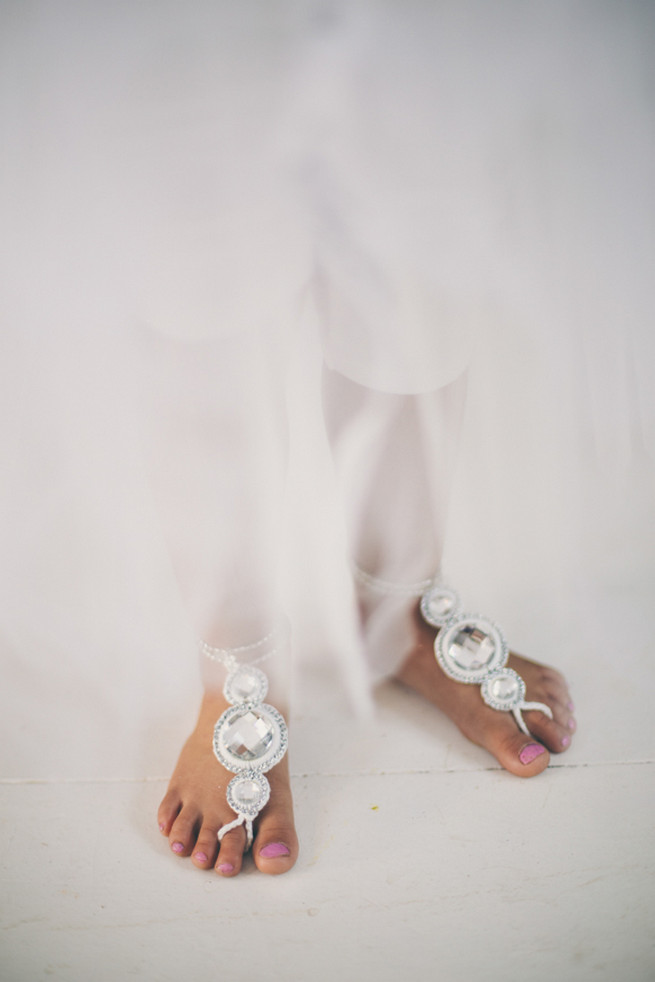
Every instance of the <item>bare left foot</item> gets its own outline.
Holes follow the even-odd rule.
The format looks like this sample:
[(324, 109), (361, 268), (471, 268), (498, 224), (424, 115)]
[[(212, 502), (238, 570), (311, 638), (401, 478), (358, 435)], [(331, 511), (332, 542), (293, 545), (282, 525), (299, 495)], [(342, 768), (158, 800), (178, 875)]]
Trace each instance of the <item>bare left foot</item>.
[(552, 709), (554, 719), (550, 720), (540, 711), (526, 711), (523, 717), (533, 737), (528, 737), (520, 731), (511, 713), (498, 711), (484, 704), (478, 685), (465, 684), (452, 680), (444, 674), (434, 655), (434, 640), (438, 631), (424, 622), (417, 607), (415, 619), (416, 637), (414, 646), (396, 676), (398, 680), (427, 699), (448, 716), (468, 739), (489, 751), (507, 771), (522, 777), (532, 777), (542, 772), (549, 765), (550, 752), (560, 753), (568, 748), (576, 728), (572, 704), (566, 681), (556, 670), (510, 652), (508, 666), (518, 672), (527, 684), (527, 701), (543, 702)]

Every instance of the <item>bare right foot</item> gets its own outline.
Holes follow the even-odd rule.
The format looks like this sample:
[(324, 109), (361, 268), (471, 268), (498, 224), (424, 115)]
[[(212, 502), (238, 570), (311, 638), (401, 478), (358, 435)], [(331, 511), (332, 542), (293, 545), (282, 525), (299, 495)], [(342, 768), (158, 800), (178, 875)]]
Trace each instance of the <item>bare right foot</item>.
[[(196, 727), (184, 746), (158, 813), (159, 830), (169, 839), (171, 850), (181, 857), (191, 856), (193, 864), (202, 869), (212, 868), (225, 877), (235, 876), (241, 869), (246, 845), (246, 832), (242, 825), (226, 834), (219, 845), (217, 834), (220, 828), (234, 820), (235, 815), (226, 800), (227, 785), (234, 775), (225, 770), (215, 757), (212, 746), (215, 723), (229, 704), (221, 696), (205, 694)], [(299, 849), (294, 825), (293, 808), (289, 779), (288, 758), (284, 758), (266, 775), (271, 787), (271, 798), (255, 822), (255, 837), (252, 848), (254, 862), (260, 871), (273, 875), (287, 872), (296, 862)]]
[(549, 751), (560, 753), (568, 748), (576, 728), (570, 694), (563, 676), (555, 670), (510, 652), (508, 666), (519, 673), (527, 684), (527, 700), (548, 704), (554, 713), (552, 721), (540, 711), (525, 711), (525, 719), (533, 737), (524, 736), (510, 713), (497, 711), (484, 703), (478, 686), (462, 684), (446, 676), (434, 655), (434, 641), (437, 631), (424, 621), (417, 607), (415, 613), (416, 637), (414, 645), (396, 677), (401, 682), (421, 695), (450, 717), (468, 739), (489, 751), (505, 769), (520, 777), (534, 777), (546, 768), (550, 758)]

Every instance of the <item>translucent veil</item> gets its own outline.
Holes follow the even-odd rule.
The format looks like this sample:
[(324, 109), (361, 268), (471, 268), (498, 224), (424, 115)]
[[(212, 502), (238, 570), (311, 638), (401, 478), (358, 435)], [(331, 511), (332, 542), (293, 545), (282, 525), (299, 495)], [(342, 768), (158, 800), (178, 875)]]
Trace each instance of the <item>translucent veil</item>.
[[(350, 564), (388, 581), (412, 583), (434, 574), (441, 563), (475, 602), (512, 614), (511, 595), (543, 626), (537, 597), (566, 620), (591, 558), (605, 570), (646, 561), (650, 545), (642, 530), (652, 472), (652, 256), (653, 90), (648, 59), (654, 16), (642, 5), (384, 2), (123, 3), (92, 5), (72, 1), (4, 6), (2, 127), (7, 143), (3, 185), (3, 641), (8, 681), (3, 718), (16, 775), (93, 774), (100, 756), (116, 776), (160, 769), (170, 757), (197, 690), (196, 635), (224, 645), (256, 639), (286, 610), (296, 626), (296, 648), (333, 657), (357, 705), (367, 704), (370, 682), (395, 668), (409, 637), (407, 600), (370, 598), (354, 587)], [(143, 748), (141, 734), (156, 722), (159, 738)], [(360, 634), (358, 603), (370, 607), (366, 633)]]

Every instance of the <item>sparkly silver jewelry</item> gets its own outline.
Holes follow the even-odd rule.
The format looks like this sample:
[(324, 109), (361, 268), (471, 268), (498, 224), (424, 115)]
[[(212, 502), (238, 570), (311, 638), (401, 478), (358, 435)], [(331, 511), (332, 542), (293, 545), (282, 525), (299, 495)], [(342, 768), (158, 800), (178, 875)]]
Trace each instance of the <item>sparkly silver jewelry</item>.
[(425, 592), (421, 598), (420, 607), (424, 621), (440, 629), (434, 643), (435, 656), (444, 673), (457, 681), (469, 684), (480, 684), (482, 697), (485, 703), (496, 710), (512, 712), (518, 726), (527, 735), (531, 735), (522, 715), (524, 710), (539, 710), (552, 720), (553, 716), (550, 707), (543, 703), (525, 701), (526, 684), (519, 674), (506, 666), (509, 652), (505, 637), (500, 627), (484, 616), (462, 612), (461, 600), (455, 590), (437, 584)]
[[(201, 653), (224, 665), (228, 672), (223, 691), (224, 696), (231, 705), (221, 716), (215, 725), (213, 737), (213, 751), (220, 763), (236, 776), (229, 783), (226, 794), (227, 801), (237, 816), (235, 820), (221, 827), (218, 833), (219, 842), (229, 830), (245, 824), (248, 850), (253, 842), (253, 822), (270, 799), (270, 785), (264, 775), (284, 757), (288, 744), (288, 733), (284, 718), (276, 709), (264, 702), (268, 689), (268, 677), (256, 664), (273, 655), (289, 640), (287, 623), (253, 644), (230, 649), (212, 648), (204, 642), (200, 642)], [(251, 660), (241, 661), (237, 656), (252, 656)]]

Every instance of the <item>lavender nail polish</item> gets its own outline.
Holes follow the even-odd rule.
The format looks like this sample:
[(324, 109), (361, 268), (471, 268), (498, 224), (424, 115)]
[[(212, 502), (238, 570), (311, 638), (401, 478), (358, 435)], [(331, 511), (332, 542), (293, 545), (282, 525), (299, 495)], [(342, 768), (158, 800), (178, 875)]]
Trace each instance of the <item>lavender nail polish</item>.
[(525, 746), (521, 751), (519, 755), (519, 758), (522, 763), (527, 765), (545, 752), (545, 748), (541, 745), (533, 743)]
[(290, 852), (287, 846), (281, 843), (270, 843), (265, 846), (259, 851), (259, 855), (264, 858), (276, 858), (284, 856), (288, 856)]
[(194, 859), (198, 861), (199, 862), (203, 863), (207, 861), (207, 855), (202, 852), (196, 852), (194, 855)]
[(230, 873), (234, 871), (234, 865), (227, 863), (223, 863), (218, 865), (217, 865), (216, 869), (220, 872), (224, 874)]
[(178, 854), (184, 851), (184, 847), (182, 843), (178, 842), (176, 842), (172, 844), (172, 851), (173, 851)]
[(561, 741), (561, 745), (564, 747), (568, 747), (571, 741), (569, 735), (568, 737), (567, 735), (563, 737)]

